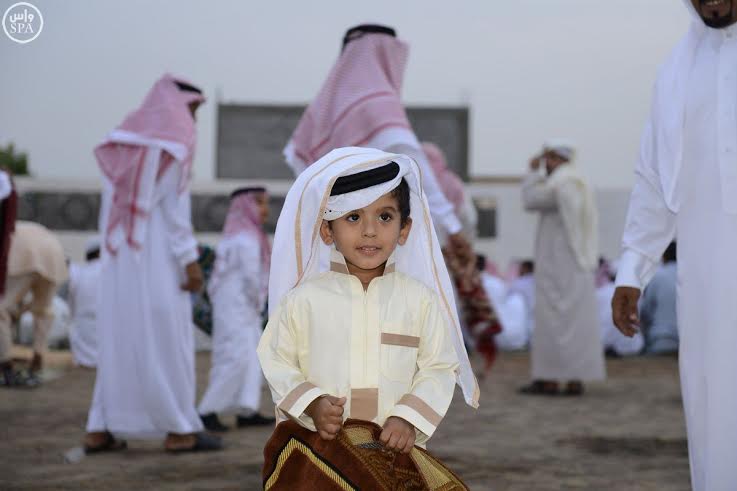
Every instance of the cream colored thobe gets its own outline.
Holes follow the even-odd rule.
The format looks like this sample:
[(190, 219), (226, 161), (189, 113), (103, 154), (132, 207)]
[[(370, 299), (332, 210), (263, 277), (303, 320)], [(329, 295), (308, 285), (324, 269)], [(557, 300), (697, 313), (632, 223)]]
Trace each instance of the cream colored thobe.
[(303, 411), (320, 395), (347, 396), (344, 417), (372, 421), (381, 426), (390, 415), (404, 418), (418, 430), (417, 443), (423, 445), (434, 432), (449, 407), (454, 391), (458, 362), (436, 294), (419, 282), (395, 270), (392, 259), (388, 262), (384, 275), (373, 280), (365, 291), (358, 278), (349, 274), (343, 256), (333, 249), (330, 270), (291, 291), (273, 313), (259, 345), (259, 358), (274, 398), (278, 420), (294, 419), (308, 429), (315, 430), (313, 422)]

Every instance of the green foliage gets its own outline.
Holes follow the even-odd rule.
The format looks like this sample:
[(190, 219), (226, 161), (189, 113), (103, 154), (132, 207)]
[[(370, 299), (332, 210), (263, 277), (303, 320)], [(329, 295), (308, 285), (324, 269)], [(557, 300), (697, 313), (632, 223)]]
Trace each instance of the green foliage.
[(0, 167), (9, 168), (13, 175), (17, 176), (20, 175), (30, 175), (28, 167), (28, 158), (26, 153), (22, 153), (16, 152), (13, 143), (9, 143), (6, 147), (0, 147)]

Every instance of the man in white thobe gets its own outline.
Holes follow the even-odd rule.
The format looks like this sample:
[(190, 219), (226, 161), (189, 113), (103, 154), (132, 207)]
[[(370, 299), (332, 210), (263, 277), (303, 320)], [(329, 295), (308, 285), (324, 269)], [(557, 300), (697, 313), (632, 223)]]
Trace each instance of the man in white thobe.
[(733, 297), (737, 287), (737, 268), (733, 254), (737, 247), (737, 63), (737, 2), (726, 0), (711, 1), (684, 0), (693, 20), (688, 33), (661, 68), (654, 90), (651, 117), (645, 129), (625, 230), (613, 309), (614, 322), (624, 334), (634, 335), (638, 324), (637, 303), (640, 292), (656, 272), (662, 253), (678, 232), (678, 319), (680, 339), (679, 365), (688, 435), (692, 486), (695, 491), (734, 490), (737, 482), (737, 355), (737, 303)]
[(72, 322), (69, 335), (71, 350), (76, 364), (93, 369), (97, 363), (98, 344), (97, 339), (97, 312), (99, 300), (99, 289), (101, 268), (99, 240), (95, 238), (89, 241), (86, 247), (86, 262), (79, 264), (75, 263), (70, 266), (69, 275), (69, 304), (72, 316)]
[(208, 289), (213, 306), (212, 365), (208, 387), (198, 407), (204, 426), (211, 431), (227, 431), (227, 427), (220, 422), (217, 413), (236, 412), (236, 426), (241, 427), (274, 424), (275, 418), (265, 417), (259, 414), (262, 389), (262, 374), (256, 351), (262, 331), (262, 313), (266, 305), (271, 248), (263, 227), (268, 215), (268, 195), (262, 186), (237, 189), (231, 195), (229, 210), (224, 224), (223, 237), (217, 248), (215, 264)]
[[(558, 382), (567, 381), (565, 394), (578, 395), (583, 394), (583, 382), (605, 379), (603, 352), (599, 333), (594, 280), (594, 270), (597, 264), (597, 215), (592, 193), (584, 180), (573, 165), (575, 150), (571, 144), (563, 141), (550, 141), (544, 145), (542, 155), (531, 160), (531, 170), (522, 182), (522, 198), (525, 209), (539, 214), (535, 259), (535, 280), (536, 284), (535, 327), (531, 342), (532, 384), (521, 389), (522, 393), (551, 395), (558, 392)], [(547, 177), (540, 174), (537, 170), (544, 161)]]
[(191, 223), (189, 180), (195, 140), (194, 110), (205, 100), (200, 90), (167, 74), (153, 87), (139, 109), (130, 114), (94, 152), (105, 177), (101, 213), (101, 231), (105, 238), (100, 289), (98, 370), (93, 399), (88, 418), (85, 446), (88, 453), (123, 449), (126, 444), (115, 437), (122, 434), (133, 438), (166, 438), (165, 449), (171, 452), (221, 449), (220, 439), (202, 432), (203, 427), (195, 408), (194, 347), (190, 293), (202, 287), (202, 273), (197, 262), (198, 253)]

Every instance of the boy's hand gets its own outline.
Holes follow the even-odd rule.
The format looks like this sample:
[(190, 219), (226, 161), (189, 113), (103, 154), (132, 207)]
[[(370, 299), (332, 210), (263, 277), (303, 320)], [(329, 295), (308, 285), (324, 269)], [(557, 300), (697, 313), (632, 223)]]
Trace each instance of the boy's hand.
[(305, 409), (304, 413), (311, 417), (314, 423), (320, 437), (325, 440), (333, 440), (341, 429), (343, 422), (342, 416), (344, 412), (344, 406), (346, 402), (346, 397), (338, 398), (334, 396), (327, 395), (316, 399)]
[(380, 436), (380, 441), (384, 444), (386, 448), (408, 454), (414, 446), (415, 442), (416, 434), (414, 426), (400, 417), (390, 416), (385, 422), (383, 426), (383, 430)]
[(638, 303), (640, 295), (640, 290), (632, 287), (616, 287), (612, 302), (612, 311), (613, 321), (615, 325), (625, 336), (632, 337), (636, 333), (639, 326)]

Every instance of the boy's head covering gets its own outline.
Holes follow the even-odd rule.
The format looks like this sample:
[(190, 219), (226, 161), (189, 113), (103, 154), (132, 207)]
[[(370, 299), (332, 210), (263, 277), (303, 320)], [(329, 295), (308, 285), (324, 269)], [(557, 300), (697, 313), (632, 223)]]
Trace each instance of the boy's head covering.
[[(403, 177), (410, 188), (410, 203), (413, 226), (405, 246), (398, 246), (394, 253), (396, 271), (401, 272), (423, 283), (437, 293), (445, 316), (460, 364), (458, 383), (462, 388), (466, 402), (474, 407), (478, 405), (479, 389), (466, 353), (458, 319), (453, 290), (431, 219), (428, 204), (422, 188), (422, 178), (417, 162), (404, 155), (387, 153), (369, 148), (350, 147), (335, 149), (310, 166), (299, 176), (287, 195), (277, 226), (274, 241), (269, 290), (269, 312), (277, 308), (286, 294), (296, 286), (330, 269), (331, 247), (324, 244), (319, 235), (319, 229), (323, 219), (335, 219), (349, 212), (369, 205), (395, 188)], [(355, 174), (380, 167), (381, 182), (373, 186), (331, 196), (335, 181), (344, 176), (352, 176), (340, 182), (346, 189), (356, 182)]]
[(412, 129), (401, 101), (400, 95), (409, 49), (407, 44), (395, 37), (386, 33), (362, 30), (345, 45), (319, 93), (305, 111), (284, 152), (288, 165), (298, 174), (333, 148), (352, 146), (364, 146), (386, 148), (393, 144), (404, 143), (420, 148)]
[[(729, 135), (732, 139), (737, 133), (737, 120), (734, 116), (737, 111), (737, 90), (733, 87), (716, 91), (719, 80), (715, 79), (712, 84), (701, 86), (692, 86), (690, 82), (696, 55), (703, 39), (711, 38), (721, 41), (726, 36), (737, 37), (737, 24), (719, 29), (707, 27), (696, 11), (691, 0), (683, 0), (693, 19), (688, 32), (676, 46), (659, 71), (652, 100), (651, 116), (644, 133), (641, 160), (648, 162), (655, 158), (666, 204), (671, 211), (677, 212), (680, 206), (680, 199), (677, 195), (677, 181), (683, 157), (683, 147), (686, 105), (688, 94), (694, 91), (714, 91), (720, 110), (716, 116), (719, 120), (720, 134)], [(724, 211), (737, 214), (737, 193), (732, 192), (737, 180), (734, 169), (734, 154), (719, 154), (719, 166), (721, 170), (722, 200)], [(719, 77), (737, 76), (737, 63), (725, 63), (729, 74), (720, 72)]]
[[(155, 83), (138, 109), (128, 115), (120, 125), (107, 136), (94, 152), (103, 173), (112, 185), (114, 194), (106, 232), (106, 247), (113, 255), (124, 240), (132, 247), (138, 248), (142, 242), (143, 230), (142, 223), (151, 211), (154, 186), (167, 169), (175, 163), (183, 167), (179, 187), (181, 192), (186, 189), (190, 176), (196, 137), (194, 119), (188, 105), (194, 102), (202, 103), (205, 99), (200, 91), (182, 79), (166, 74)], [(159, 149), (164, 152), (159, 162), (146, 158), (148, 149)]]

